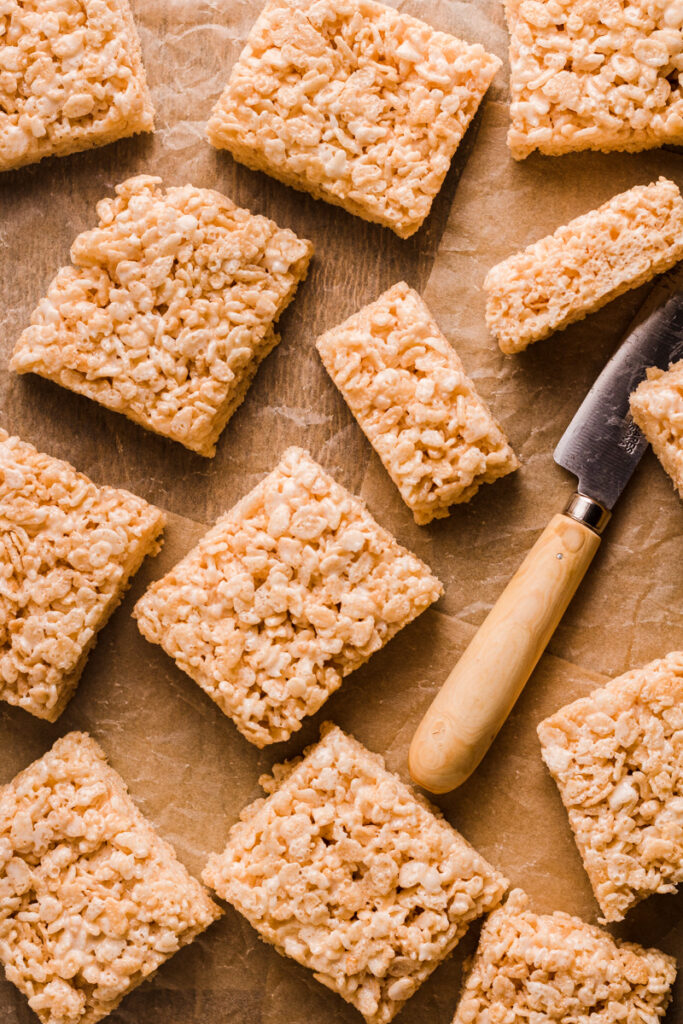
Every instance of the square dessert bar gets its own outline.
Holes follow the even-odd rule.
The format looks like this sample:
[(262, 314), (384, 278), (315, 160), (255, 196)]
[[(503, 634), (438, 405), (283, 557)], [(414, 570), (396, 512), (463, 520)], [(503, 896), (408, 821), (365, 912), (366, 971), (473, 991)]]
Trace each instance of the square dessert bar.
[(29, 1005), (44, 1024), (94, 1024), (114, 1010), (125, 995), (154, 973), (173, 953), (190, 942), (222, 913), (177, 859), (172, 847), (158, 836), (133, 803), (120, 776), (108, 766), (101, 748), (86, 734), (73, 732), (58, 740), (52, 749), (0, 790), (0, 959), (8, 979), (28, 997)]
[(12, 169), (55, 155), (59, 156), (106, 144), (137, 133), (154, 131), (154, 112), (141, 57), (139, 41), (128, 0), (58, 0), (49, 4), (42, 0), (4, 0), (0, 5), (0, 171)]
[(71, 249), (72, 265), (59, 270), (16, 345), (9, 367), (20, 373), (36, 373), (123, 414), (148, 429), (168, 437), (205, 456), (212, 457), (219, 434), (244, 398), (259, 364), (280, 340), (272, 328), (305, 276), (312, 251), (311, 244), (268, 219), (239, 208), (218, 192), (187, 186), (163, 189), (159, 178), (141, 175), (116, 186), (116, 199), (103, 199), (97, 206), (99, 226), (78, 236)]
[(287, 449), (276, 469), (213, 526), (186, 558), (145, 593), (133, 610), (143, 636), (159, 645), (192, 677), (233, 721), (246, 738), (260, 747), (287, 739), (341, 684), (342, 678), (362, 664), (442, 594), (442, 586), (425, 565), (376, 523), (361, 501), (338, 484), (300, 448)]
[(538, 726), (543, 758), (557, 784), (598, 903), (607, 921), (620, 921), (632, 906), (653, 893), (672, 893), (683, 877), (683, 654), (681, 650), (621, 676), (601, 688), (563, 708)]
[(632, 416), (647, 438), (665, 470), (671, 478), (679, 494), (683, 499), (683, 360), (670, 366), (668, 372), (650, 367), (647, 377), (630, 397), (630, 405)]
[(521, 890), (513, 890), (505, 904), (490, 916), (483, 927), (477, 952), (465, 982), (453, 1024), (515, 1024), (523, 1022), (571, 1022), (577, 1024), (655, 1024), (664, 1016), (671, 997), (671, 990), (676, 974), (675, 959), (657, 950), (614, 940), (610, 934), (564, 912), (538, 915), (528, 910), (528, 899)]
[(471, 500), (482, 484), (491, 482), (515, 470), (519, 464), (501, 428), (493, 418), (486, 404), (480, 399), (457, 354), (440, 331), (421, 297), (404, 283), (399, 283), (339, 326), (320, 337), (316, 343), (323, 363), (419, 524), (447, 516), (451, 505)]
[(668, 270), (683, 258), (683, 199), (676, 184), (660, 176), (656, 183), (635, 187), (614, 197), (597, 209), (579, 217), (492, 268), (485, 279), (484, 288), (487, 295), (486, 320), (502, 351), (509, 354), (516, 353), (596, 311), (625, 292)]
[(372, 0), (269, 0), (255, 26), (208, 123), (208, 139), (215, 147), (229, 150), (236, 160), (363, 218), (387, 226), (403, 238), (412, 235), (424, 221), (443, 182), (453, 156), (501, 62), (482, 48), (438, 31), (423, 22)]
[(225, 851), (210, 858), (202, 879), (246, 917), (264, 940), (273, 944), (280, 953), (313, 970), (317, 979), (357, 1008), (369, 1024), (386, 1024), (456, 945), (472, 921), (499, 904), (508, 884), (427, 802), (385, 769), (383, 760), (334, 726), (326, 725), (321, 740), (297, 762), (275, 768), (273, 778), (261, 781), (270, 796), (249, 806), (232, 830)]
[(118, 604), (146, 555), (157, 553), (165, 519), (163, 512), (127, 491), (106, 486), (97, 486), (67, 463), (39, 452), (32, 446), (0, 430), (0, 699), (21, 707), (40, 718), (55, 722), (72, 696), (96, 636)]
[(550, 156), (588, 149), (606, 151), (638, 151), (668, 144), (683, 145), (683, 50), (681, 46), (683, 7), (679, 0), (518, 0), (505, 0), (505, 10), (510, 33), (511, 101), (508, 143), (514, 158), (523, 159), (535, 150)]

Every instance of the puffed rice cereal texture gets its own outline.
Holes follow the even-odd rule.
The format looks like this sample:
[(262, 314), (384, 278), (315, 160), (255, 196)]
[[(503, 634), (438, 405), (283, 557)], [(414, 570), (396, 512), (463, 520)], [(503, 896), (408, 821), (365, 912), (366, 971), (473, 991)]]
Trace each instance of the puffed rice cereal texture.
[(530, 911), (526, 894), (517, 889), (512, 892), (505, 904), (488, 918), (482, 931), (478, 949), (466, 979), (453, 1024), (513, 1024), (551, 1022), (578, 1024), (657, 1024), (666, 1012), (676, 972), (675, 959), (657, 950), (614, 940), (609, 933), (564, 912), (540, 916)]
[(48, 721), (55, 721), (71, 698), (98, 633), (118, 604), (146, 555), (157, 553), (165, 519), (161, 511), (125, 490), (96, 485), (65, 462), (38, 452), (34, 447), (0, 430), (0, 698)]
[(442, 594), (442, 586), (425, 565), (376, 523), (362, 503), (335, 481), (300, 448), (288, 448), (275, 470), (223, 517), (173, 570), (150, 587), (133, 610), (142, 635), (160, 646), (190, 675), (234, 722), (247, 739), (259, 747), (285, 740), (302, 725), (303, 718), (316, 712), (350, 672), (356, 669)]
[(317, 979), (357, 1008), (369, 1024), (386, 1024), (455, 946), (473, 920), (499, 904), (508, 884), (427, 802), (385, 769), (383, 760), (334, 726), (326, 725), (319, 743), (309, 749), (302, 760), (274, 768), (274, 776), (261, 781), (270, 796), (249, 806), (232, 830), (224, 853), (211, 856), (202, 879), (245, 916), (265, 941), (314, 972)]
[(630, 397), (631, 412), (635, 421), (647, 438), (665, 470), (671, 478), (679, 494), (683, 499), (683, 360), (670, 366), (667, 372), (653, 367), (648, 370), (647, 377)]
[(644, 186), (637, 186), (612, 198), (597, 209), (579, 217), (492, 268), (485, 279), (484, 288), (487, 295), (486, 320), (503, 353), (516, 353), (596, 311), (625, 292), (668, 270), (683, 258), (683, 199), (676, 184), (660, 176), (657, 182)]
[(535, 150), (551, 156), (584, 150), (639, 151), (668, 144), (683, 145), (683, 0), (505, 0), (505, 10), (510, 33), (511, 101), (508, 143), (514, 159), (523, 159)]
[(19, 373), (36, 373), (104, 405), (202, 455), (212, 457), (220, 433), (245, 396), (258, 366), (280, 339), (272, 328), (305, 276), (312, 253), (312, 244), (263, 216), (253, 215), (217, 192), (188, 185), (163, 189), (160, 178), (140, 175), (117, 186), (115, 199), (106, 198), (97, 205), (99, 226), (78, 236), (71, 248), (72, 265), (59, 271), (16, 345), (9, 367)]
[(43, 1024), (93, 1024), (114, 1011), (124, 996), (150, 976), (177, 950), (190, 942), (222, 913), (177, 859), (172, 847), (160, 838), (132, 802), (122, 779), (107, 763), (100, 747), (86, 734), (73, 732), (58, 740), (48, 752), (0, 790), (0, 958), (7, 976), (28, 998), (29, 1005)]
[(141, 57), (140, 44), (128, 0), (0, 0), (0, 171), (16, 168), (53, 155), (60, 156), (103, 145), (137, 133), (154, 131), (154, 112)]
[(366, 436), (377, 452), (418, 525), (447, 516), (451, 505), (469, 501), (484, 483), (490, 483), (518, 468), (519, 463), (504, 433), (476, 391), (459, 358), (437, 326), (420, 295), (401, 282), (340, 325), (318, 338), (316, 345), (325, 366)]
[(236, 160), (370, 221), (385, 225), (404, 238), (416, 232), (427, 216), (449, 168), (450, 162), (501, 62), (482, 48), (438, 31), (423, 22), (372, 0), (270, 0), (255, 24), (225, 90), (214, 109), (207, 129), (211, 144), (230, 151)]
[(620, 921), (632, 906), (654, 893), (672, 893), (683, 878), (683, 650), (625, 674), (555, 713), (538, 726), (543, 758), (557, 784), (591, 884), (606, 921)]

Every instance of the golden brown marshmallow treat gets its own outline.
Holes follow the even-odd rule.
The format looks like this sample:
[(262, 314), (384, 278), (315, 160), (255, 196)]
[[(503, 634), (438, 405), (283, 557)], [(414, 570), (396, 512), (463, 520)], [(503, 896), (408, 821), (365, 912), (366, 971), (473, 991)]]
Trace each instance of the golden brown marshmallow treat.
[(386, 770), (383, 760), (336, 727), (326, 725), (320, 742), (307, 750), (302, 760), (274, 768), (274, 777), (261, 780), (270, 795), (246, 808), (223, 853), (211, 857), (202, 879), (245, 916), (265, 941), (314, 972), (317, 979), (357, 1008), (369, 1024), (387, 1024), (436, 967), (448, 956), (472, 922), (500, 902), (508, 882), (442, 818), (439, 811)]

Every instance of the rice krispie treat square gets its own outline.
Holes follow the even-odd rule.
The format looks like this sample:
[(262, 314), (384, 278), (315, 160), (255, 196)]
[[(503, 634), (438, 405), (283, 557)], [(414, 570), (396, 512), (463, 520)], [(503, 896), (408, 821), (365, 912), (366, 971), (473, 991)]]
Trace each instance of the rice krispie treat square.
[(671, 893), (683, 877), (683, 650), (614, 679), (605, 686), (563, 708), (537, 726), (543, 758), (557, 784), (597, 900), (606, 921), (620, 921), (631, 907), (653, 893)]
[(668, 144), (683, 145), (683, 4), (675, 0), (505, 0), (505, 10), (510, 33), (511, 101), (508, 143), (514, 159), (523, 159), (536, 149), (549, 156), (584, 150), (639, 151)]
[(50, 750), (0, 790), (0, 962), (4, 965), (7, 978), (23, 992), (43, 1024), (93, 1024), (112, 1012), (128, 993), (156, 971), (175, 952), (207, 928), (222, 913), (201, 886), (177, 859), (173, 848), (160, 838), (134, 805), (120, 776), (107, 764), (104, 753), (87, 734), (73, 732), (58, 740)]
[(148, 429), (168, 437), (205, 456), (214, 456), (216, 442), (231, 415), (243, 400), (260, 362), (280, 340), (272, 328), (305, 276), (312, 251), (311, 244), (268, 219), (239, 208), (219, 192), (187, 186), (162, 189), (161, 178), (140, 175), (117, 186), (115, 199), (103, 199), (97, 206), (99, 226), (78, 236), (71, 248), (72, 266), (60, 269), (17, 344), (9, 367), (19, 373), (36, 373), (125, 415)]
[(676, 960), (658, 950), (615, 940), (604, 931), (562, 911), (540, 916), (528, 910), (527, 894), (514, 889), (505, 904), (490, 916), (483, 927), (477, 952), (465, 981), (453, 1024), (520, 1024), (528, 1022), (563, 1022), (581, 1024), (656, 1024), (664, 1015), (671, 998), (671, 990), (676, 974)]
[(1, 0), (0, 5), (0, 172), (33, 163), (53, 154), (59, 156), (106, 144), (140, 132), (154, 131), (154, 112), (141, 58), (140, 45), (128, 0)]
[(202, 878), (247, 918), (262, 939), (273, 944), (280, 953), (313, 970), (317, 979), (357, 1008), (369, 1024), (386, 1024), (456, 945), (472, 921), (499, 904), (508, 881), (490, 865), (427, 802), (385, 769), (384, 760), (329, 723), (323, 729), (321, 741), (306, 751), (303, 759), (275, 768), (273, 777), (260, 780), (270, 795), (245, 809), (241, 822), (234, 826), (224, 852), (211, 857)]
[(630, 398), (630, 407), (633, 418), (645, 435), (665, 470), (671, 478), (679, 494), (683, 499), (683, 360), (669, 366), (668, 372), (653, 367), (648, 370), (647, 379), (642, 382)]
[(635, 187), (612, 198), (597, 209), (579, 217), (492, 268), (485, 279), (484, 288), (487, 295), (486, 320), (504, 354), (516, 353), (596, 311), (630, 289), (637, 287), (669, 269), (683, 258), (683, 199), (675, 183), (660, 176), (656, 183)]
[(96, 485), (67, 463), (38, 452), (34, 447), (0, 430), (0, 699), (22, 708), (40, 718), (55, 722), (72, 696), (98, 633), (113, 612), (146, 555), (158, 552), (166, 516), (158, 509), (125, 490)]
[(370, 221), (385, 225), (405, 239), (416, 231), (427, 216), (449, 168), (450, 162), (501, 62), (482, 48), (438, 31), (423, 22), (372, 0), (270, 0), (255, 24), (225, 90), (214, 109), (206, 130), (211, 144), (230, 151), (236, 160)]
[(440, 331), (422, 298), (405, 283), (399, 283), (344, 322), (319, 338), (316, 344), (324, 364), (419, 525), (447, 516), (451, 505), (471, 500), (482, 484), (492, 482), (518, 468), (519, 463), (503, 432), (476, 391), (456, 353)]
[(259, 747), (285, 740), (302, 725), (302, 718), (316, 712), (342, 681), (442, 594), (442, 586), (425, 564), (377, 524), (361, 501), (338, 484), (303, 449), (288, 448), (275, 470), (221, 519), (171, 572), (150, 587), (133, 610), (143, 636), (160, 646), (190, 675), (234, 722), (247, 739)]

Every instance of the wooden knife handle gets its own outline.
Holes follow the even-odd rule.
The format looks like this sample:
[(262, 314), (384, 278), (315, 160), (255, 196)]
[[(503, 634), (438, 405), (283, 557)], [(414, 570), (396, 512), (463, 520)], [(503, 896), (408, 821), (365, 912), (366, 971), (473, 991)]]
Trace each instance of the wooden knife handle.
[(543, 652), (590, 564), (600, 544), (600, 535), (582, 523), (563, 513), (553, 518), (507, 586), (432, 703), (416, 732), (410, 747), (409, 768), (415, 783), (434, 793), (446, 793), (464, 782), (479, 764), (507, 717)]

